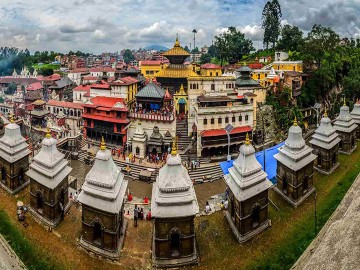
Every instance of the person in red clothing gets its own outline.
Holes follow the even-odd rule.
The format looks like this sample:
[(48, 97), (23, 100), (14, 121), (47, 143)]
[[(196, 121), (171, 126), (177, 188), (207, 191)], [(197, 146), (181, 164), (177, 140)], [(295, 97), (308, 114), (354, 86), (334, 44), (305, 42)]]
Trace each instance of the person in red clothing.
[(151, 220), (151, 212), (150, 209), (146, 216), (146, 220)]
[(132, 201), (133, 198), (131, 193), (129, 193), (128, 196), (127, 200), (128, 198), (128, 202)]
[(149, 202), (148, 198), (147, 197), (146, 195), (144, 198), (144, 203), (148, 204)]

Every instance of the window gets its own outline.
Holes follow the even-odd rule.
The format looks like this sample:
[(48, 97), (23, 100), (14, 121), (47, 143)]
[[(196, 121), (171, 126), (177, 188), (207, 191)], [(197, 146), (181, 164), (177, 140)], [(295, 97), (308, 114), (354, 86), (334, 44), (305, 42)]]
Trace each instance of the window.
[(107, 110), (106, 115), (109, 115), (111, 113), (108, 111)]
[(136, 155), (139, 155), (140, 153), (140, 149), (137, 145), (136, 150)]
[(216, 72), (216, 76), (218, 76), (218, 72)]
[(234, 115), (232, 118), (232, 122), (235, 123), (236, 119)]
[(212, 72), (210, 72), (210, 76), (212, 76)]
[(227, 117), (225, 117), (225, 123), (228, 123), (229, 122), (229, 118)]
[(248, 121), (249, 116), (247, 114), (245, 117), (245, 121)]
[(190, 89), (192, 89), (192, 84), (190, 84)]
[(218, 124), (221, 124), (222, 122), (222, 118), (218, 118)]
[(242, 122), (242, 115), (240, 115), (239, 118), (239, 122)]
[(258, 80), (260, 80), (260, 74), (258, 74)]
[(260, 223), (260, 216), (261, 208), (259, 204), (257, 202), (252, 208), (251, 212), (252, 226), (253, 228), (257, 227)]
[(207, 118), (203, 119), (203, 124), (206, 125), (207, 125), (207, 119), (205, 119)]
[(215, 91), (215, 84), (211, 84), (211, 90), (214, 91)]
[(214, 124), (214, 118), (211, 119), (211, 124)]
[(100, 223), (96, 222), (94, 223), (93, 232), (93, 240), (94, 244), (101, 246), (102, 242), (102, 227)]

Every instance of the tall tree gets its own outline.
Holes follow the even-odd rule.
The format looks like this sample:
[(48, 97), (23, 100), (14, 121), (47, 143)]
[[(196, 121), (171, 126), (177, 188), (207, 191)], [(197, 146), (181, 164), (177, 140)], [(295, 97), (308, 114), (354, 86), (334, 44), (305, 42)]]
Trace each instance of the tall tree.
[(276, 47), (280, 50), (289, 51), (299, 51), (300, 47), (303, 45), (304, 41), (303, 36), (303, 32), (296, 26), (286, 25), (282, 28), (281, 33), (281, 38), (278, 43)]
[(249, 54), (253, 49), (254, 51), (252, 40), (246, 39), (244, 34), (239, 31), (237, 31), (235, 27), (229, 27), (227, 31), (219, 36), (215, 36), (215, 45), (218, 49), (218, 56), (221, 61), (221, 66), (225, 60), (230, 62), (228, 63), (235, 63), (241, 60), (244, 55)]
[(208, 50), (208, 54), (212, 57), (217, 57), (218, 55), (218, 49), (215, 45), (211, 45)]
[(190, 50), (187, 45), (184, 47), (184, 50), (190, 53)]
[(132, 50), (126, 49), (123, 55), (123, 57), (126, 64), (127, 62), (127, 64), (134, 60), (135, 60), (135, 58), (131, 51)]
[(273, 0), (270, 2), (269, 0), (265, 5), (262, 14), (262, 27), (264, 30), (264, 38), (263, 42), (267, 50), (269, 46), (272, 43), (274, 50), (277, 41), (280, 34), (281, 26), (281, 20), (282, 14), (280, 5), (278, 1), (279, 0)]
[(202, 54), (200, 58), (200, 62), (201, 64), (210, 63), (211, 61), (211, 55), (207, 53), (203, 54)]

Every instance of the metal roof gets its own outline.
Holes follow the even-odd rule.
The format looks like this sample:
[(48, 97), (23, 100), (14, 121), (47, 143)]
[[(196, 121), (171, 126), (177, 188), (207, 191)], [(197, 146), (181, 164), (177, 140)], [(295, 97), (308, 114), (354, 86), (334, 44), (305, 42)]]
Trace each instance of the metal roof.
[(156, 84), (155, 84), (151, 81), (143, 88), (137, 93), (135, 97), (137, 98), (141, 97), (142, 98), (151, 98), (162, 99), (165, 95), (165, 90)]

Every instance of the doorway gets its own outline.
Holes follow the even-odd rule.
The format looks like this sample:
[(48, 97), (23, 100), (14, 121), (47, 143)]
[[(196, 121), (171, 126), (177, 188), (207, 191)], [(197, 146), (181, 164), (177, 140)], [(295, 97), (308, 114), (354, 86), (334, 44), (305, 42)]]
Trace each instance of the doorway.
[(260, 223), (260, 216), (261, 208), (259, 204), (257, 202), (252, 208), (251, 212), (252, 226), (254, 228), (256, 228)]
[(100, 223), (99, 222), (95, 222), (94, 224), (93, 231), (93, 241), (95, 245), (100, 246), (102, 245), (102, 227)]
[(170, 232), (170, 247), (171, 257), (179, 257), (180, 253), (180, 232), (177, 228), (173, 228)]

